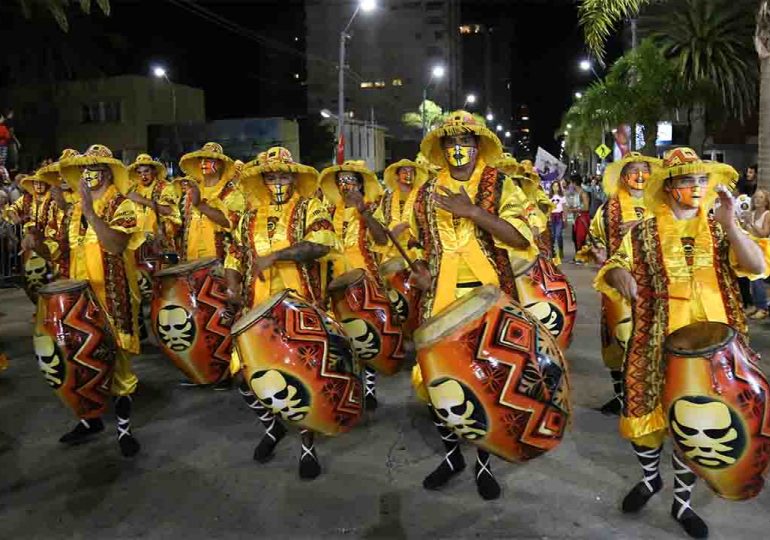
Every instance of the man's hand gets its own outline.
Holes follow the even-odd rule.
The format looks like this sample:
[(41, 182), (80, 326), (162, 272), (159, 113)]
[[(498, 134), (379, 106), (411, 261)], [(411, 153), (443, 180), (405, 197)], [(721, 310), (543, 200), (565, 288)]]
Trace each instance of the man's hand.
[(265, 278), (263, 272), (275, 264), (276, 259), (274, 254), (263, 256), (256, 256), (253, 262), (253, 270), (257, 276), (261, 281), (265, 281)]
[(461, 186), (459, 193), (455, 193), (443, 186), (438, 186), (445, 194), (434, 193), (433, 197), (435, 202), (438, 207), (458, 217), (465, 218), (471, 218), (479, 209), (471, 200), (464, 188)]
[(244, 302), (243, 296), (239, 290), (235, 290), (228, 288), (227, 291), (226, 303), (228, 304), (237, 310), (243, 306)]
[(42, 237), (37, 229), (31, 227), (26, 233), (23, 238), (21, 242), (21, 249), (26, 252), (32, 251), (36, 251), (38, 247), (42, 242)]
[(736, 225), (735, 218), (735, 204), (733, 198), (724, 186), (717, 186), (716, 191), (717, 191), (719, 204), (714, 213), (714, 218), (726, 231)]
[(642, 220), (633, 220), (635, 221), (631, 221), (623, 223), (622, 223), (620, 227), (620, 231), (621, 235), (625, 235), (627, 233), (635, 227), (640, 224)]
[(596, 245), (592, 245), (590, 249), (591, 256), (596, 264), (602, 265), (606, 262), (607, 258), (607, 251), (605, 247)]
[(79, 187), (80, 196), (83, 213), (87, 218), (94, 216), (93, 200), (93, 196), (90, 189), (85, 181), (81, 180)]
[(201, 202), (201, 196), (200, 191), (197, 182), (193, 181), (188, 183), (189, 195), (191, 203), (194, 207), (198, 207)]
[(405, 231), (409, 229), (409, 224), (405, 222), (401, 222), (403, 223), (399, 223), (392, 228), (391, 232), (394, 238), (399, 238)]
[(419, 289), (425, 291), (430, 289), (432, 284), (432, 278), (426, 263), (423, 261), (419, 260), (414, 262), (415, 267), (412, 271), (409, 280), (409, 282)]
[(68, 204), (65, 199), (62, 190), (60, 186), (52, 186), (50, 190), (51, 196), (59, 208), (63, 210), (67, 208)]
[(622, 268), (613, 268), (607, 272), (605, 279), (610, 286), (617, 290), (620, 295), (630, 302), (632, 302), (636, 299), (637, 293), (637, 284), (634, 278), (630, 272)]
[(127, 196), (128, 199), (136, 203), (144, 206), (148, 206), (152, 202), (147, 199), (135, 191), (131, 191)]
[(345, 192), (344, 199), (346, 205), (354, 207), (358, 210), (359, 213), (363, 213), (365, 210), (365, 206), (363, 197), (360, 192), (355, 190)]

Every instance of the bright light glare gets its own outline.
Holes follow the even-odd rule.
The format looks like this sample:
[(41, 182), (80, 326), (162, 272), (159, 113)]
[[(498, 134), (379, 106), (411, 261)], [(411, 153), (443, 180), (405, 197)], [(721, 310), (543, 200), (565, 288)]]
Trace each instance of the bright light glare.
[(486, 115), (486, 120), (488, 121), (492, 121), (494, 118), (493, 114), (491, 112)]
[(320, 111), (320, 115), (324, 118), (330, 118), (331, 116), (331, 114), (329, 110), (328, 109), (324, 109)]
[(376, 0), (361, 0), (359, 4), (362, 11), (367, 12), (373, 11), (377, 7), (377, 3)]
[(566, 127), (568, 128), (566, 129), (570, 129), (572, 128), (572, 124), (570, 124), (568, 123)]
[(581, 60), (579, 65), (581, 70), (585, 71), (589, 71), (591, 68), (591, 63), (587, 60), (583, 59), (585, 60)]
[(579, 99), (583, 97), (583, 94), (580, 92), (575, 92), (574, 97), (575, 95), (575, 98)]
[(162, 78), (166, 76), (166, 71), (163, 67), (159, 66), (157, 66), (153, 68), (153, 72), (154, 76), (158, 78)]
[(503, 126), (500, 124), (499, 123), (496, 127), (496, 131), (498, 131), (499, 132), (503, 130)]
[(507, 138), (511, 137), (511, 133), (510, 131), (506, 131), (505, 133), (505, 137)]
[(527, 116), (522, 116), (521, 119), (523, 121), (528, 121), (529, 119), (529, 117)]
[(433, 67), (431, 72), (433, 77), (439, 79), (443, 77), (445, 73), (445, 69), (442, 65), (438, 65)]
[(466, 102), (470, 104), (474, 104), (476, 101), (476, 96), (473, 94), (468, 94), (466, 98)]

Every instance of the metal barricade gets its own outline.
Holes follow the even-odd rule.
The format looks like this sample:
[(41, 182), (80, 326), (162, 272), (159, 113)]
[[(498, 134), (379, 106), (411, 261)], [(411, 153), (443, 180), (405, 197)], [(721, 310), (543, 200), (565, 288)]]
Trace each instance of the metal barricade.
[(21, 225), (15, 225), (11, 223), (0, 220), (0, 288), (4, 288), (13, 287), (21, 285), (23, 278), (23, 267), (20, 252), (22, 229)]

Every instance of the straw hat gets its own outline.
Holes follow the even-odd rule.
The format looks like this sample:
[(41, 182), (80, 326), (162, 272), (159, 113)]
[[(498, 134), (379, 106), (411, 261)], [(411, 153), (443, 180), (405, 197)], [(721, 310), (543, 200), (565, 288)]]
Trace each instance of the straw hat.
[(60, 161), (60, 168), (61, 174), (70, 186), (76, 191), (75, 187), (78, 185), (83, 169), (87, 166), (100, 164), (108, 166), (112, 172), (113, 182), (121, 193), (125, 195), (128, 193), (131, 185), (126, 168), (120, 160), (114, 158), (110, 149), (103, 145), (98, 144), (94, 144), (87, 149), (85, 153), (72, 157), (66, 158)]
[(606, 168), (603, 177), (602, 185), (605, 193), (609, 196), (616, 194), (618, 190), (620, 177), (623, 169), (627, 164), (634, 163), (646, 163), (650, 166), (651, 176), (661, 165), (661, 160), (653, 157), (645, 156), (637, 152), (630, 152), (621, 159), (610, 164)]
[(394, 191), (398, 189), (398, 172), (401, 167), (414, 167), (416, 172), (416, 177), (413, 183), (413, 189), (419, 188), (424, 182), (428, 180), (430, 174), (428, 168), (424, 165), (416, 161), (412, 161), (407, 159), (403, 159), (392, 164), (385, 169), (383, 176), (385, 186), (389, 189)]
[(57, 161), (40, 168), (36, 173), (39, 179), (53, 186), (57, 186), (61, 184), (60, 162), (66, 159), (76, 157), (79, 153), (73, 149), (64, 149)]
[(469, 134), (474, 134), (480, 138), (479, 149), (480, 156), (488, 163), (493, 163), (499, 158), (502, 152), (502, 145), (498, 137), (484, 125), (483, 121), (477, 119), (470, 112), (459, 110), (448, 115), (441, 126), (428, 133), (421, 143), (420, 150), (431, 163), (444, 166), (445, 158), (441, 143), (442, 137)]
[(340, 165), (336, 165), (328, 167), (322, 170), (320, 174), (320, 186), (324, 196), (331, 203), (335, 205), (341, 201), (341, 197), (336, 184), (336, 174), (339, 172), (354, 172), (362, 175), (364, 182), (364, 202), (368, 204), (379, 200), (382, 190), (375, 174), (367, 168), (364, 161), (359, 161), (349, 160)]
[(32, 174), (20, 174), (17, 180), (18, 184), (23, 190), (31, 195), (35, 195), (33, 184), (33, 182), (42, 180), (34, 173)]
[(206, 158), (220, 160), (224, 165), (224, 170), (221, 178), (226, 181), (231, 180), (235, 174), (235, 164), (233, 160), (224, 154), (222, 146), (218, 143), (212, 142), (207, 142), (201, 149), (187, 154), (183, 155), (180, 161), (180, 167), (186, 175), (191, 177), (201, 183), (203, 179), (200, 169), (200, 160)]
[(289, 172), (295, 176), (295, 189), (302, 197), (313, 197), (318, 187), (318, 171), (312, 167), (295, 162), (290, 151), (283, 147), (273, 147), (268, 150), (259, 154), (256, 159), (247, 163), (242, 171), (240, 183), (244, 191), (251, 194), (253, 193), (259, 201), (268, 202), (270, 196), (268, 190), (265, 188), (263, 174), (270, 172)]
[(147, 154), (141, 154), (137, 156), (136, 160), (127, 167), (129, 177), (133, 184), (139, 184), (139, 175), (136, 169), (140, 166), (151, 166), (155, 168), (156, 173), (158, 180), (165, 180), (167, 175), (167, 169), (161, 162), (153, 160), (151, 156)]
[(423, 153), (419, 151), (415, 159), (415, 162), (427, 168), (431, 176), (435, 176), (440, 171), (442, 167), (438, 165), (433, 164), (422, 154)]
[(662, 205), (668, 205), (668, 200), (664, 185), (668, 179), (691, 174), (708, 174), (709, 181), (704, 198), (703, 208), (709, 208), (717, 197), (716, 187), (720, 184), (732, 191), (739, 176), (736, 170), (729, 165), (712, 161), (702, 160), (692, 148), (682, 147), (669, 150), (665, 153), (661, 164), (653, 173), (647, 183), (644, 193), (646, 207), (653, 211)]

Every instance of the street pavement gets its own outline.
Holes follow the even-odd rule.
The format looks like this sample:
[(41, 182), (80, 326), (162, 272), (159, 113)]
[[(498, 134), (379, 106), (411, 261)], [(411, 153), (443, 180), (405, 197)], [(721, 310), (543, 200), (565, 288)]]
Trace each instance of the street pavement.
[[(579, 313), (573, 344), (567, 355), (571, 367), (574, 426), (556, 450), (521, 466), (493, 458), (492, 467), (504, 490), (499, 501), (483, 502), (476, 492), (472, 473), (475, 450), (465, 444), (466, 470), (439, 493), (423, 490), (421, 480), (442, 460), (443, 450), (425, 409), (413, 395), (408, 371), (379, 380), (379, 409), (348, 435), (318, 441), (317, 450), (325, 473), (313, 482), (301, 482), (297, 475), (300, 442), (294, 428), (279, 445), (275, 459), (266, 465), (252, 461), (252, 451), (264, 432), (237, 393), (179, 387), (180, 375), (153, 345), (134, 364), (142, 383), (135, 400), (133, 425), (143, 451), (133, 459), (121, 458), (116, 444), (114, 416), (107, 417), (107, 430), (91, 443), (69, 449), (56, 440), (74, 425), (74, 417), (56, 399), (38, 370), (30, 343), (32, 306), (20, 290), (0, 290), (0, 342), (11, 358), (9, 368), (0, 374), (0, 539), (53, 538), (445, 538), (502, 538), (679, 539), (687, 537), (669, 514), (673, 480), (668, 451), (663, 459), (664, 488), (639, 515), (624, 515), (618, 510), (621, 498), (642, 475), (629, 445), (618, 437), (616, 417), (606, 417), (595, 411), (610, 395), (610, 384), (599, 355), (599, 299), (590, 286), (594, 269), (564, 264), (578, 295)], [(699, 481), (692, 504), (710, 526), (712, 539), (768, 538), (770, 490), (747, 502), (722, 501)], [(770, 346), (767, 322), (753, 326), (753, 346), (761, 354)]]

